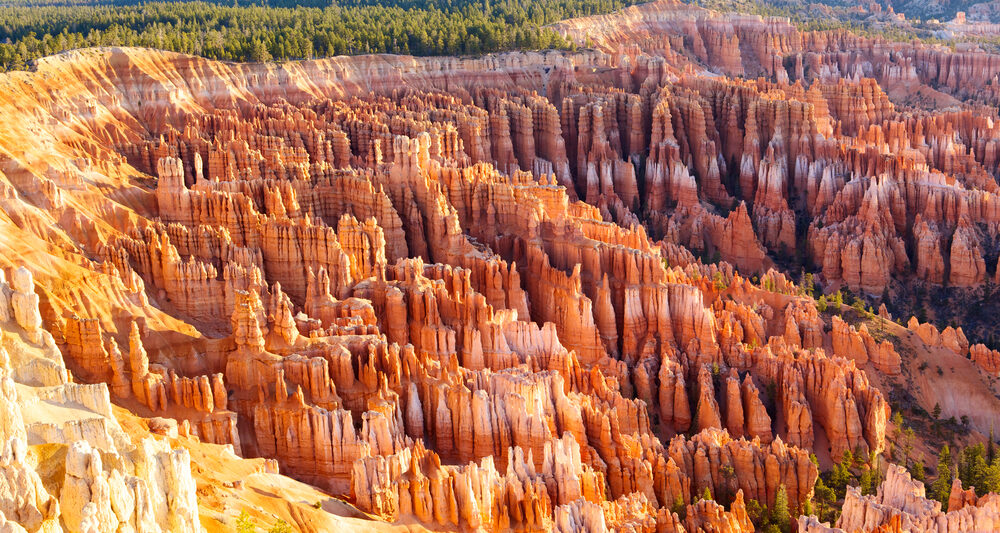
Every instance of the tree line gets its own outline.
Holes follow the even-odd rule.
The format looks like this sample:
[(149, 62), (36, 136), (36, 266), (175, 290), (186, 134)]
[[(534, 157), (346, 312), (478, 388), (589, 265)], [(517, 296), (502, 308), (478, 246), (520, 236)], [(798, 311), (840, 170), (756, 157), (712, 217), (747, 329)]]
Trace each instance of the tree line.
[(212, 59), (240, 61), (275, 61), (371, 53), (390, 53), (420, 55), (471, 55), (517, 49), (572, 49), (575, 45), (544, 25), (563, 19), (615, 11), (638, 0), (388, 0), (375, 5), (369, 0), (345, 0), (338, 2), (315, 0), (272, 0), (264, 4), (241, 1), (222, 3), (201, 1), (145, 2), (94, 0), (0, 0), (0, 70), (23, 69), (34, 59), (71, 49), (94, 46), (143, 46), (202, 56)]

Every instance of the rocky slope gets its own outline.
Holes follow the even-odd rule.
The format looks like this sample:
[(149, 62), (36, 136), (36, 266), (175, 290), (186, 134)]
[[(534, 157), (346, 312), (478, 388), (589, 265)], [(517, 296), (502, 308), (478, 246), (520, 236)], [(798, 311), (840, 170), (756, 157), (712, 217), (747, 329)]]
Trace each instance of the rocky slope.
[[(144, 531), (231, 527), (243, 508), (262, 521), (285, 520), (301, 530), (359, 526), (344, 498), (368, 514), (401, 527), (583, 531), (750, 531), (749, 501), (771, 506), (783, 491), (796, 517), (811, 498), (819, 467), (849, 450), (862, 454), (884, 450), (890, 408), (880, 384), (905, 370), (894, 342), (818, 309), (778, 267), (798, 252), (831, 284), (879, 294), (895, 279), (917, 278), (951, 286), (975, 286), (995, 277), (997, 112), (969, 105), (932, 113), (909, 106), (894, 96), (915, 87), (944, 99), (995, 102), (1000, 57), (830, 33), (799, 33), (785, 21), (718, 14), (659, 2), (611, 16), (563, 22), (557, 29), (598, 48), (576, 53), (516, 53), (478, 58), (357, 57), (284, 64), (227, 64), (150, 50), (109, 48), (77, 51), (41, 60), (34, 72), (0, 75), (0, 273), (0, 326), (4, 333), (4, 460), (16, 481), (0, 490), (1, 516), (29, 531)], [(913, 331), (934, 349), (952, 348), (994, 373), (1000, 356), (951, 332)], [(895, 499), (850, 504), (895, 507)]]

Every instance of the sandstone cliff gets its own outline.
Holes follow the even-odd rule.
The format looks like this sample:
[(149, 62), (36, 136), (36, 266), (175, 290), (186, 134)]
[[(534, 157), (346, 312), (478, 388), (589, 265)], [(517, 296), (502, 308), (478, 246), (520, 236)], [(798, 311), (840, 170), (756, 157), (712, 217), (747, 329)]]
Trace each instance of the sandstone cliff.
[[(903, 78), (964, 99), (970, 83), (984, 86), (1000, 68), (998, 60), (916, 43), (894, 43), (837, 32), (800, 32), (785, 20), (727, 16), (669, 2), (656, 2), (608, 16), (556, 25), (568, 36), (592, 35), (597, 50), (506, 54), (474, 58), (358, 57), (283, 64), (235, 65), (147, 50), (95, 48), (40, 61), (36, 72), (0, 75), (3, 161), (0, 171), (0, 329), (4, 331), (0, 362), (0, 464), (16, 482), (0, 488), (2, 519), (33, 531), (47, 520), (72, 531), (196, 529), (196, 515), (232, 518), (234, 507), (208, 512), (205, 507), (251, 491), (231, 478), (214, 501), (193, 481), (222, 475), (192, 465), (216, 449), (229, 466), (316, 496), (280, 473), (343, 498), (381, 519), (472, 530), (750, 531), (747, 502), (771, 505), (784, 485), (793, 513), (804, 510), (819, 472), (809, 453), (828, 459), (885, 449), (889, 406), (881, 380), (904, 373), (899, 340), (827, 314), (775, 265), (798, 253), (826, 282), (880, 295), (897, 278), (972, 288), (995, 276), (991, 249), (1000, 220), (994, 177), (999, 165), (997, 122), (972, 111), (901, 111), (889, 93)], [(968, 341), (962, 330), (915, 323), (911, 335), (997, 373), (997, 353)], [(897, 472), (875, 499), (851, 493), (842, 524), (849, 530), (884, 525), (864, 522), (873, 508), (891, 525), (904, 478)], [(59, 444), (62, 478), (41, 483), (28, 455), (44, 453), (41, 443)], [(990, 517), (989, 497), (966, 504), (959, 520)], [(939, 511), (909, 511), (915, 524), (938, 523)]]

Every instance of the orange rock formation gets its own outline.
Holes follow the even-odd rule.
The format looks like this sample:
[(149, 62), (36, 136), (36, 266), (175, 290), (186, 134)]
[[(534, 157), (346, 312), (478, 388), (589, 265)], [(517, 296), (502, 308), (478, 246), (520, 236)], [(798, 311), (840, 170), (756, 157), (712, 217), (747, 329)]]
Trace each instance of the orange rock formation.
[[(147, 49), (92, 49), (41, 60), (35, 72), (0, 75), (0, 149), (0, 327), (36, 351), (0, 350), (0, 402), (17, 403), (13, 382), (111, 410), (111, 402), (145, 419), (155, 433), (219, 446), (342, 497), (377, 517), (473, 530), (646, 531), (751, 531), (747, 501), (770, 505), (784, 486), (793, 512), (803, 511), (819, 472), (809, 453), (828, 458), (882, 451), (890, 406), (868, 372), (900, 375), (902, 357), (880, 331), (823, 315), (774, 264), (799, 252), (827, 281), (878, 295), (897, 277), (970, 288), (996, 275), (988, 253), (1000, 223), (994, 176), (1000, 165), (1000, 125), (969, 109), (933, 112), (901, 108), (890, 99), (897, 83), (920, 83), (959, 99), (974, 85), (996, 99), (998, 57), (829, 32), (799, 32), (786, 20), (724, 15), (659, 1), (613, 15), (560, 23), (554, 27), (575, 40), (590, 35), (597, 50), (506, 54), (472, 58), (356, 57), (283, 64), (224, 64)], [(68, 446), (58, 502), (29, 475), (18, 473), (19, 506), (0, 515), (28, 528), (59, 515), (70, 530), (86, 531), (91, 522), (145, 525), (145, 520), (190, 518), (193, 492), (188, 456), (162, 448), (127, 448), (114, 430), (15, 420), (17, 409), (0, 411), (13, 451), (0, 453), (0, 469), (23, 470), (24, 429)], [(923, 491), (893, 466), (877, 498), (849, 492), (841, 525), (847, 531), (951, 520), (929, 505), (896, 511)], [(996, 374), (1000, 356), (956, 330), (911, 322), (911, 330), (929, 345), (948, 348)], [(142, 462), (120, 468), (97, 449), (155, 462), (172, 483), (141, 489)], [(996, 525), (988, 498), (963, 502), (962, 518)], [(135, 509), (118, 501), (150, 490), (166, 502)]]

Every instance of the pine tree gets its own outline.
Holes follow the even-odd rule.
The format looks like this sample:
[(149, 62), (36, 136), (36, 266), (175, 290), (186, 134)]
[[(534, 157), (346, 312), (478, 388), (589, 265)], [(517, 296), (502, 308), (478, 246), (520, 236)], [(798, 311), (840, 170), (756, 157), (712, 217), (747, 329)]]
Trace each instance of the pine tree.
[(910, 427), (906, 427), (903, 432), (903, 439), (904, 465), (908, 462), (909, 454), (911, 453), (913, 446), (914, 430)]
[(986, 467), (982, 476), (981, 485), (976, 487), (978, 494), (983, 495), (990, 492), (1000, 492), (1000, 459), (995, 460)]
[(992, 464), (996, 458), (995, 449), (994, 435), (994, 431), (992, 423), (991, 424), (987, 445), (987, 462)]
[(759, 501), (752, 498), (746, 502), (746, 510), (748, 516), (755, 525), (762, 526), (768, 519), (768, 514), (766, 506), (761, 505)]
[(836, 495), (832, 488), (827, 486), (821, 477), (818, 478), (814, 487), (814, 495), (818, 505), (819, 517), (822, 521), (825, 508), (836, 500)]
[(789, 504), (785, 485), (781, 484), (778, 489), (775, 499), (775, 502), (771, 510), (771, 521), (779, 527), (781, 531), (790, 531), (791, 515), (789, 509)]
[(843, 465), (847, 468), (849, 468), (853, 465), (854, 461), (854, 456), (850, 450), (848, 449), (842, 454), (841, 463)]
[(946, 506), (949, 498), (952, 480), (951, 459), (951, 455), (949, 447), (946, 443), (942, 448), (939, 454), (937, 470), (938, 476), (932, 486), (932, 496)]
[(873, 469), (866, 467), (862, 471), (859, 480), (859, 486), (861, 490), (862, 494), (868, 495), (873, 493)]
[(904, 420), (900, 411), (897, 411), (893, 413), (891, 420), (894, 426), (897, 437), (902, 433)]
[(675, 498), (672, 508), (671, 506), (671, 511), (679, 516), (683, 520), (686, 516), (686, 506), (683, 497), (679, 495)]
[(985, 458), (985, 447), (980, 443), (964, 449), (959, 459), (958, 476), (966, 487), (973, 486), (971, 487), (982, 488), (988, 465)]

